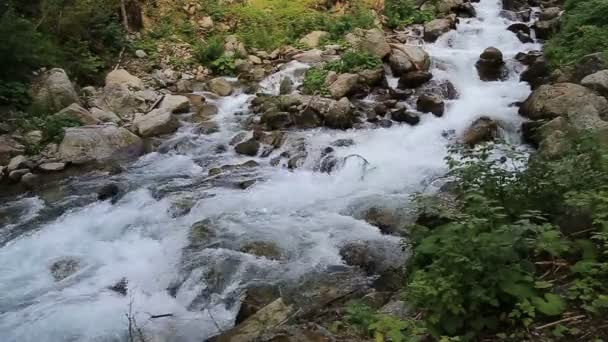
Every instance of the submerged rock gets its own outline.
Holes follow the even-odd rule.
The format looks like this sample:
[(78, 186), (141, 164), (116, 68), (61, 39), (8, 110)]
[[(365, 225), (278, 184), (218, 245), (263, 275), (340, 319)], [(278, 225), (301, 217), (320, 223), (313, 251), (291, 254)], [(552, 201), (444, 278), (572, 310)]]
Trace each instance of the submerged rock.
[(496, 48), (492, 47), (489, 47), (482, 52), (479, 59), (475, 65), (478, 71), (479, 76), (482, 81), (495, 81), (502, 80), (506, 79), (508, 72), (504, 64), (502, 52)]
[(455, 22), (451, 19), (435, 19), (428, 22), (424, 25), (424, 40), (428, 42), (433, 42), (437, 40), (441, 35), (455, 28)]
[(248, 156), (252, 156), (252, 157), (257, 155), (260, 148), (260, 143), (254, 139), (253, 138), (245, 142), (240, 143), (235, 146), (235, 151), (239, 154), (245, 155)]
[(484, 116), (474, 121), (469, 128), (465, 131), (463, 140), (466, 145), (472, 147), (482, 142), (491, 141), (496, 137), (498, 129), (498, 124), (493, 120), (488, 117)]
[(400, 77), (398, 84), (398, 88), (416, 88), (428, 82), (433, 78), (432, 73), (425, 71), (412, 71), (406, 73)]
[(403, 107), (403, 108), (395, 110), (390, 113), (391, 117), (394, 121), (407, 123), (411, 125), (415, 125), (419, 123), (420, 119), (420, 117), (415, 113), (407, 111), (407, 108)]
[(109, 199), (114, 199), (120, 194), (120, 190), (119, 186), (113, 183), (112, 183), (102, 186), (97, 192), (97, 199), (101, 201), (103, 201)]
[(438, 96), (432, 95), (421, 95), (418, 99), (416, 103), (417, 109), (421, 112), (426, 113), (430, 112), (436, 116), (441, 117), (444, 113), (445, 109), (445, 105), (443, 100), (441, 100)]
[(71, 258), (65, 258), (55, 262), (50, 266), (50, 270), (51, 274), (56, 282), (58, 282), (72, 275), (77, 272), (80, 268), (80, 263), (77, 259)]

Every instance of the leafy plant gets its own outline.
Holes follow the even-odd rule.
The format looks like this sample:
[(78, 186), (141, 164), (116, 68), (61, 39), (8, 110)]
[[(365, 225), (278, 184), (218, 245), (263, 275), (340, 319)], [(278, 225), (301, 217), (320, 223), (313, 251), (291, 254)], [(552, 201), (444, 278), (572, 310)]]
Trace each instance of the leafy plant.
[(58, 143), (63, 139), (66, 127), (76, 127), (81, 126), (81, 123), (76, 119), (67, 115), (61, 114), (56, 114), (54, 115), (35, 115), (30, 117), (22, 118), (17, 124), (22, 131), (26, 132), (36, 130), (41, 130), (43, 133), (43, 137), (42, 144), (51, 142)]
[(410, 342), (421, 341), (427, 333), (427, 329), (418, 321), (411, 319), (400, 319), (392, 315), (375, 313), (370, 307), (359, 303), (354, 303), (347, 307), (346, 319), (348, 323), (357, 328), (362, 333), (369, 336), (373, 336), (374, 340), (380, 342), (386, 341), (401, 342)]
[(218, 75), (225, 75), (232, 76), (236, 74), (235, 59), (231, 56), (224, 55), (210, 63), (210, 66), (213, 72)]
[(309, 94), (325, 95), (329, 95), (329, 90), (326, 85), (326, 79), (328, 75), (329, 71), (322, 68), (314, 67), (306, 71), (305, 77), (303, 83), (303, 89), (304, 93)]
[(420, 10), (414, 0), (385, 0), (385, 14), (387, 18), (387, 26), (391, 28), (396, 28), (414, 24), (422, 24), (435, 18), (435, 12), (431, 10)]
[(367, 69), (374, 69), (379, 67), (382, 65), (382, 61), (378, 57), (365, 53), (351, 50), (343, 54), (341, 58), (335, 61), (330, 62), (325, 65), (323, 69), (330, 71), (334, 71), (338, 73), (355, 72)]
[(220, 58), (224, 53), (224, 44), (222, 36), (211, 36), (206, 42), (199, 45), (195, 47), (195, 57), (200, 63), (204, 65), (208, 65), (214, 61)]

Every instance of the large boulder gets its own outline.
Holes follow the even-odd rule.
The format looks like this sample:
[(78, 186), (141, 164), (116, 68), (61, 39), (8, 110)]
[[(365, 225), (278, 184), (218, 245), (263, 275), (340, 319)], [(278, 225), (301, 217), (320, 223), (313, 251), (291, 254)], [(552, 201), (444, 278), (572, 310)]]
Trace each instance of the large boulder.
[(253, 138), (251, 139), (246, 141), (238, 144), (235, 146), (235, 152), (242, 155), (251, 156), (253, 157), (257, 155), (260, 148), (260, 143)]
[(370, 30), (357, 29), (353, 32), (345, 36), (347, 42), (357, 49), (375, 56), (379, 58), (383, 58), (391, 52), (391, 48), (386, 39), (384, 32), (379, 29), (375, 28)]
[(95, 108), (91, 108), (90, 112), (93, 117), (98, 120), (102, 122), (109, 122), (118, 123), (122, 121), (122, 119), (114, 113), (110, 111), (106, 111), (98, 108), (93, 107)]
[(608, 100), (596, 93), (592, 90), (583, 86), (571, 83), (559, 83), (551, 85), (542, 85), (531, 94), (524, 102), (519, 110), (520, 114), (534, 120), (549, 120), (558, 117), (564, 117), (576, 129), (594, 129), (603, 128), (607, 125), (604, 119), (608, 118)]
[(34, 83), (33, 92), (33, 103), (36, 109), (43, 112), (52, 113), (56, 112), (74, 103), (80, 103), (78, 96), (69, 78), (64, 70), (56, 68), (50, 70), (42, 75), (39, 81)]
[(25, 147), (9, 135), (0, 135), (0, 165), (6, 165), (10, 161), (12, 157), (19, 155), (25, 152)]
[(394, 121), (407, 123), (411, 125), (415, 125), (419, 123), (420, 119), (419, 115), (418, 114), (408, 111), (406, 107), (405, 107), (398, 109), (391, 112), (391, 117)]
[(322, 61), (323, 59), (323, 52), (320, 50), (316, 49), (312, 49), (312, 50), (305, 51), (301, 53), (297, 54), (293, 56), (293, 59), (302, 63), (318, 63)]
[(344, 73), (346, 74), (340, 74), (334, 82), (329, 85), (329, 90), (332, 96), (336, 99), (340, 99), (345, 96), (349, 95), (356, 90), (358, 84), (359, 76), (356, 74)]
[(473, 122), (470, 127), (466, 130), (464, 134), (463, 141), (467, 146), (472, 147), (482, 142), (491, 141), (496, 137), (498, 130), (498, 124), (493, 120), (488, 117), (481, 117)]
[(389, 65), (394, 75), (399, 76), (404, 73), (409, 71), (418, 70), (425, 71), (429, 69), (430, 65), (430, 56), (420, 47), (401, 44), (391, 44), (392, 51), (389, 57)]
[(323, 31), (313, 31), (302, 38), (299, 42), (304, 45), (309, 47), (310, 48), (317, 48), (323, 40), (329, 37), (329, 32)]
[(412, 71), (406, 73), (401, 76), (398, 82), (398, 87), (402, 89), (407, 89), (416, 88), (430, 81), (433, 77), (431, 72), (425, 71)]
[(179, 122), (170, 111), (163, 109), (156, 109), (144, 115), (139, 116), (134, 120), (133, 125), (141, 137), (149, 137), (172, 133), (176, 131), (179, 126)]
[(540, 20), (534, 23), (533, 28), (537, 38), (545, 40), (550, 38), (558, 31), (559, 27), (559, 18), (555, 18), (550, 20)]
[(120, 85), (128, 86), (127, 87), (132, 90), (140, 90), (144, 89), (144, 84), (142, 80), (135, 76), (130, 74), (129, 72), (123, 69), (112, 70), (106, 77), (105, 82), (105, 86)]
[(608, 69), (608, 64), (605, 59), (604, 54), (600, 52), (586, 55), (581, 58), (575, 63), (572, 78), (572, 82), (577, 83), (587, 76), (597, 72), (601, 70)]
[(559, 17), (562, 10), (558, 7), (550, 7), (543, 9), (540, 14), (539, 17), (540, 20), (550, 20)]
[(332, 104), (331, 108), (327, 112), (324, 118), (324, 125), (330, 128), (339, 129), (346, 129), (351, 128), (354, 120), (353, 107), (352, 103), (345, 97)]
[(208, 82), (208, 87), (210, 91), (220, 96), (228, 96), (233, 93), (233, 88), (231, 84), (223, 78), (214, 78)]
[(538, 57), (532, 62), (520, 76), (520, 81), (528, 82), (532, 87), (534, 89), (543, 84), (546, 83), (550, 74), (550, 69), (548, 64), (544, 57)]
[(442, 99), (435, 95), (427, 95), (425, 94), (420, 96), (416, 102), (417, 110), (421, 112), (426, 113), (430, 112), (436, 116), (441, 117), (444, 113), (445, 109), (445, 105)]
[(55, 114), (57, 116), (67, 117), (77, 121), (83, 125), (93, 125), (101, 123), (101, 121), (95, 117), (87, 110), (79, 105), (74, 103)]
[(430, 21), (424, 25), (424, 40), (428, 42), (433, 42), (437, 40), (441, 35), (455, 28), (455, 22), (451, 19), (446, 18), (442, 19), (435, 19)]
[(67, 128), (63, 139), (59, 146), (58, 155), (61, 159), (65, 161), (79, 164), (94, 161), (102, 162), (117, 159), (141, 155), (144, 150), (144, 145), (141, 139), (126, 129), (114, 126), (85, 126), (76, 128)]
[(581, 80), (581, 85), (587, 87), (596, 91), (602, 95), (606, 97), (608, 96), (608, 69), (605, 69), (592, 74), (587, 76)]
[(496, 48), (490, 47), (484, 50), (481, 54), (478, 60), (475, 65), (478, 71), (479, 76), (482, 81), (493, 81), (504, 80), (506, 77), (508, 72), (504, 64), (502, 52)]
[(165, 95), (159, 106), (160, 109), (166, 110), (172, 113), (186, 113), (190, 111), (190, 100), (185, 96), (178, 95), (174, 95), (168, 94), (170, 95)]

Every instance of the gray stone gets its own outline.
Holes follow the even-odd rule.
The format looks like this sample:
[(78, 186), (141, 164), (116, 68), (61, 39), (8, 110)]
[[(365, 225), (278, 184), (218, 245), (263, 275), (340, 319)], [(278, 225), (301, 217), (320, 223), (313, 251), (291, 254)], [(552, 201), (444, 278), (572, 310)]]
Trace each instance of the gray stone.
[(178, 121), (171, 112), (165, 109), (156, 109), (147, 114), (138, 117), (134, 120), (133, 124), (140, 136), (147, 137), (155, 136), (172, 133), (178, 129), (179, 125)]
[(74, 103), (80, 104), (78, 96), (69, 78), (64, 70), (55, 68), (50, 70), (42, 75), (40, 80), (34, 84), (34, 89), (33, 103), (36, 108), (42, 111), (50, 113), (56, 112)]
[(329, 86), (329, 90), (331, 94), (335, 99), (339, 99), (352, 93), (356, 89), (358, 84), (359, 76), (355, 74), (346, 73), (338, 75), (337, 79)]
[(428, 42), (433, 42), (437, 40), (441, 35), (455, 28), (455, 24), (453, 20), (449, 19), (434, 19), (424, 25), (424, 40)]
[(214, 78), (208, 82), (208, 86), (210, 91), (220, 96), (227, 96), (231, 95), (233, 91), (233, 87), (232, 86), (229, 82), (222, 78)]
[(45, 172), (55, 172), (64, 170), (66, 166), (66, 164), (62, 162), (52, 162), (48, 163), (44, 163), (38, 166), (39, 169)]
[(602, 70), (585, 77), (581, 80), (581, 85), (594, 90), (604, 96), (608, 96), (608, 70)]
[(70, 128), (66, 128), (64, 138), (59, 146), (58, 155), (63, 161), (77, 163), (84, 163), (94, 161), (102, 162), (104, 161), (141, 155), (144, 150), (143, 143), (141, 139), (126, 129), (113, 126), (84, 126), (86, 127)]
[(313, 31), (302, 38), (299, 42), (310, 48), (315, 48), (319, 47), (321, 41), (329, 37), (329, 32), (323, 31)]

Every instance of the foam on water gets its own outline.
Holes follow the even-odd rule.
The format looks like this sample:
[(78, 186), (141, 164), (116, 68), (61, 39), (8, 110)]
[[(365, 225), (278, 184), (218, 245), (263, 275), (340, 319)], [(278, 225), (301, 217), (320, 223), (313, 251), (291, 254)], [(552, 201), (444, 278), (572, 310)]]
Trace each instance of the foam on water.
[[(4, 245), (0, 251), (0, 334), (6, 342), (49, 341), (120, 341), (126, 338), (126, 313), (130, 311), (144, 329), (165, 336), (171, 341), (200, 341), (231, 325), (238, 308), (233, 297), (246, 282), (255, 279), (273, 280), (298, 277), (315, 269), (342, 263), (339, 253), (339, 244), (356, 239), (397, 239), (381, 235), (378, 229), (350, 216), (355, 206), (370, 199), (377, 203), (406, 204), (408, 194), (421, 189), (425, 181), (444, 172), (447, 140), (441, 134), (453, 130), (458, 137), (476, 119), (485, 115), (501, 121), (510, 135), (511, 142), (518, 143), (516, 131), (521, 121), (511, 103), (523, 100), (530, 92), (529, 85), (518, 82), (521, 67), (510, 61), (515, 53), (540, 48), (534, 44), (523, 44), (506, 28), (510, 22), (499, 17), (500, 0), (481, 0), (476, 6), (478, 18), (462, 19), (458, 29), (444, 35), (435, 43), (424, 46), (433, 59), (433, 78), (451, 80), (460, 95), (457, 100), (448, 101), (446, 113), (442, 118), (424, 114), (418, 126), (398, 125), (388, 128), (340, 131), (317, 129), (290, 133), (289, 141), (303, 140), (310, 154), (303, 167), (294, 171), (268, 166), (268, 158), (258, 159), (261, 165), (250, 176), (262, 180), (246, 190), (208, 185), (207, 166), (241, 163), (251, 158), (238, 157), (231, 149), (219, 154), (212, 152), (217, 145), (225, 145), (239, 131), (252, 96), (240, 93), (230, 97), (208, 100), (219, 106), (217, 121), (221, 131), (208, 136), (194, 134), (191, 126), (185, 126), (173, 137), (175, 144), (190, 143), (185, 151), (148, 154), (115, 179), (129, 184), (130, 191), (115, 204), (95, 202), (85, 206), (72, 208), (57, 219)], [(217, 246), (202, 251), (186, 271), (180, 261), (191, 224), (209, 218), (218, 228)], [(512, 68), (509, 80), (502, 82), (480, 82), (474, 65), (479, 55), (489, 45), (499, 48)], [(312, 171), (322, 149), (335, 139), (354, 139), (354, 145), (335, 149), (340, 158), (356, 153), (369, 161), (370, 166), (364, 173), (360, 159), (352, 158), (338, 171), (330, 175)], [(237, 252), (240, 243), (254, 241), (273, 241), (288, 254), (287, 260), (273, 261)], [(308, 66), (292, 63), (260, 84), (267, 93), (278, 94), (280, 79), (291, 76), (297, 85), (302, 80), (297, 74)], [(78, 272), (56, 283), (48, 270), (51, 263), (66, 257), (77, 258), (81, 266)], [(175, 202), (186, 197), (197, 201), (186, 215), (174, 217)], [(207, 283), (204, 277), (214, 266), (224, 271), (222, 288)], [(22, 220), (32, 220), (42, 205), (39, 199), (26, 199), (31, 202), (22, 215)], [(125, 297), (107, 289), (123, 278), (128, 279), (129, 295)], [(182, 283), (174, 298), (166, 291), (179, 279)], [(173, 317), (152, 320), (149, 315), (171, 313)], [(2, 228), (2, 232), (21, 223), (13, 222)], [(163, 197), (156, 194), (160, 187), (166, 192)]]

